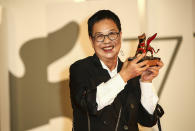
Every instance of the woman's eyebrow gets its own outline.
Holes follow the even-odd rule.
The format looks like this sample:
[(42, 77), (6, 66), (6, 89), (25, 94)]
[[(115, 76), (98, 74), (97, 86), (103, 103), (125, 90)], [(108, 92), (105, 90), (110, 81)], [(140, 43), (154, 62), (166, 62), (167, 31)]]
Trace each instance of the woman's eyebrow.
[[(110, 33), (112, 31), (116, 31), (116, 29), (111, 29), (107, 32), (105, 33)], [(103, 34), (103, 32), (97, 32), (93, 35), (102, 34)]]

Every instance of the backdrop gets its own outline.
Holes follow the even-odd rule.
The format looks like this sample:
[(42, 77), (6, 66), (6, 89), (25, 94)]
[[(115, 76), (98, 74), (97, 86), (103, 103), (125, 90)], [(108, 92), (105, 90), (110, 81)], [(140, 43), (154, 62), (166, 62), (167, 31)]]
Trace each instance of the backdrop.
[[(51, 130), (60, 131), (71, 131), (72, 125), (72, 112), (69, 93), (69, 66), (77, 60), (93, 54), (93, 50), (87, 34), (87, 19), (95, 12), (100, 9), (109, 9), (115, 12), (121, 20), (122, 28), (122, 50), (119, 55), (122, 60), (134, 55), (138, 44), (137, 36), (144, 32), (149, 36), (158, 32), (157, 38), (150, 44), (156, 49), (160, 49), (159, 53), (155, 56), (160, 56), (165, 65), (161, 71), (159, 77), (154, 80), (154, 85), (160, 98), (159, 103), (164, 107), (165, 113), (162, 119), (162, 129), (168, 131), (176, 131), (193, 130), (193, 126), (195, 119), (195, 104), (193, 101), (195, 98), (195, 84), (194, 80), (195, 76), (195, 55), (194, 53), (195, 49), (194, 45), (195, 39), (194, 30), (195, 24), (194, 1), (176, 0), (168, 1), (170, 0), (149, 0), (145, 3), (144, 8), (140, 6), (138, 0), (109, 1), (111, 0), (91, 1), (78, 3), (70, 1), (64, 2), (60, 1), (56, 2), (23, 1), (3, 2), (3, 9), (0, 40), (7, 49), (9, 74), (9, 89), (10, 94), (7, 101), (10, 101), (10, 125), (12, 131), (23, 131), (27, 130), (34, 131), (47, 131)], [(157, 131), (157, 127), (151, 128), (139, 127), (143, 131)], [(8, 86), (4, 86), (4, 93)], [(6, 61), (4, 57), (1, 61)]]

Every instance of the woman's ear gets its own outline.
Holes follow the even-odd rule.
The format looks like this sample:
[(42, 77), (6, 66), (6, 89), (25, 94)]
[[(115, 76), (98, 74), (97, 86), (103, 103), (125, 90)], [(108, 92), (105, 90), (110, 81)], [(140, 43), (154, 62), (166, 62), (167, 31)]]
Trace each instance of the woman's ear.
[(92, 42), (94, 42), (92, 37), (90, 35), (89, 39), (91, 43), (93, 48), (94, 48), (94, 43)]
[(120, 33), (120, 37), (122, 37), (122, 30)]

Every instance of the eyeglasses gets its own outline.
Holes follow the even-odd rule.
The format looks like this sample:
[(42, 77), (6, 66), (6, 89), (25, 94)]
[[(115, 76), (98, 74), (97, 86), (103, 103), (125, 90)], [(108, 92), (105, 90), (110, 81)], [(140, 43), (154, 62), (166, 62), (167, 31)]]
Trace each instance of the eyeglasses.
[(99, 34), (93, 37), (92, 38), (97, 42), (103, 42), (104, 41), (106, 36), (112, 41), (117, 39), (119, 35), (119, 32), (110, 32), (110, 33), (106, 35), (102, 34)]

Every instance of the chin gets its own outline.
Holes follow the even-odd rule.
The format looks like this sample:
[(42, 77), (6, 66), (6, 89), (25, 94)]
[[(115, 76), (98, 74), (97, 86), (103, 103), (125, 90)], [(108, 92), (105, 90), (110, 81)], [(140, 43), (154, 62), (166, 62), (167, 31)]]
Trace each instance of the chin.
[(106, 53), (105, 58), (109, 59), (112, 59), (117, 58), (117, 54), (107, 54)]

